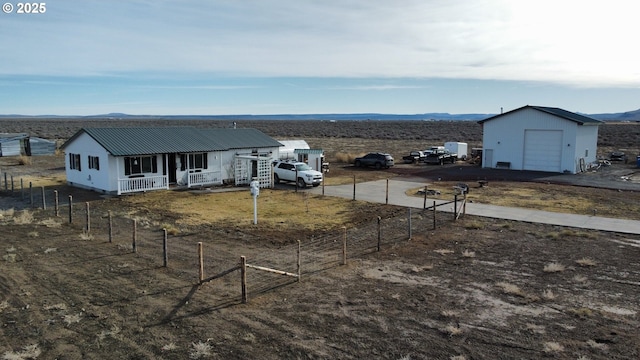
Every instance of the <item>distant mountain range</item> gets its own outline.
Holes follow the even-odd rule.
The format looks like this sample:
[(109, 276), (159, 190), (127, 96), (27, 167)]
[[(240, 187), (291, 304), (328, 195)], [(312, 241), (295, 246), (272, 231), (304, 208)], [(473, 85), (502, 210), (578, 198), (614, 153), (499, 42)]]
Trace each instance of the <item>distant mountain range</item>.
[[(497, 114), (460, 114), (438, 113), (410, 114), (391, 114), (369, 113), (343, 114), (289, 114), (267, 115), (168, 115), (133, 115), (121, 113), (110, 113), (97, 115), (83, 116), (39, 115), (38, 116), (22, 115), (15, 114), (11, 115), (0, 115), (0, 118), (31, 118), (54, 119), (58, 118), (63, 119), (106, 119), (123, 120), (130, 119), (203, 120), (319, 120), (328, 121), (349, 120), (356, 121), (379, 120), (402, 120), (425, 121), (479, 121)], [(640, 109), (632, 111), (617, 113), (582, 114), (596, 119), (606, 121), (640, 121)]]

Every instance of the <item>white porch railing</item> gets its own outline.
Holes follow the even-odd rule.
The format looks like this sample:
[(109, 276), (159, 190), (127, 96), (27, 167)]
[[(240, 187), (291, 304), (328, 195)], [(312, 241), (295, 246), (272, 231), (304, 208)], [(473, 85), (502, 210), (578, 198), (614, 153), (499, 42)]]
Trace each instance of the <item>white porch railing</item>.
[(124, 178), (118, 180), (118, 195), (125, 193), (140, 192), (152, 190), (168, 189), (168, 183), (167, 176), (160, 175), (158, 176), (151, 176), (135, 178)]
[(220, 171), (211, 171), (209, 172), (194, 172), (188, 174), (188, 180), (187, 185), (188, 187), (209, 185), (214, 184), (222, 184), (221, 173)]

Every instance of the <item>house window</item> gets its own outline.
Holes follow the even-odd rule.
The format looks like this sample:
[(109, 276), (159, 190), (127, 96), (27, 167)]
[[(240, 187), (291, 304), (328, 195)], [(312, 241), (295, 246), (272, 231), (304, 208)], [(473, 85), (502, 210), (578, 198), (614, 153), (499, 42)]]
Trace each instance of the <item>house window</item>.
[(88, 163), (89, 169), (92, 169), (99, 170), (99, 157), (95, 156), (88, 156)]
[(137, 175), (145, 173), (157, 173), (157, 167), (156, 156), (140, 156), (138, 157), (124, 157), (125, 167), (125, 175)]
[(587, 154), (589, 154), (589, 150), (587, 148), (585, 151), (585, 157), (586, 157), (590, 156)]
[(69, 153), (69, 166), (71, 170), (76, 170), (81, 171), (81, 167), (80, 154), (77, 154)]
[(208, 168), (208, 160), (207, 153), (197, 153), (193, 154), (181, 154), (181, 171), (185, 171), (187, 168), (187, 155), (188, 157), (188, 164), (190, 170), (200, 170)]

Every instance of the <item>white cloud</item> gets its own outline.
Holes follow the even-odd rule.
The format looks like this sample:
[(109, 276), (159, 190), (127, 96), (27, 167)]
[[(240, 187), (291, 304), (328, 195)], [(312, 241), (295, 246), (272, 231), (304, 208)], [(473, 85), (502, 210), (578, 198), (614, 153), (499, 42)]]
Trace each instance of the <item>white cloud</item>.
[(640, 55), (633, 38), (639, 31), (634, 18), (640, 5), (624, 0), (601, 2), (542, 0), (404, 0), (396, 3), (383, 0), (362, 0), (290, 1), (286, 0), (138, 1), (117, 2), (60, 0), (48, 5), (47, 13), (39, 15), (2, 14), (0, 41), (7, 50), (0, 53), (1, 74), (92, 75), (144, 72), (151, 73), (202, 73), (237, 76), (335, 77), (428, 77), (544, 81), (587, 86), (611, 85), (640, 86), (640, 73), (637, 66)]

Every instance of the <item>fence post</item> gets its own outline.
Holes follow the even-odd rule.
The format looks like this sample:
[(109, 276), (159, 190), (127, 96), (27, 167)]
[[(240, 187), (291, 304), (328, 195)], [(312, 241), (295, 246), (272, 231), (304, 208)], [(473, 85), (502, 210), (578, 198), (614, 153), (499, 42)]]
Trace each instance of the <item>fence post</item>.
[(428, 186), (426, 184), (424, 187), (424, 194), (423, 209), (426, 209), (427, 194), (427, 190)]
[(297, 240), (298, 245), (297, 250), (297, 281), (300, 282), (301, 274), (301, 241), (299, 240)]
[(381, 246), (381, 218), (379, 215), (377, 218), (377, 227), (378, 237), (377, 246), (377, 250), (379, 253)]
[(164, 267), (167, 267), (168, 265), (168, 257), (167, 230), (165, 227), (163, 230), (163, 263)]
[(246, 280), (246, 258), (245, 256), (241, 256), (240, 266), (241, 274), (241, 302), (246, 305), (247, 301)]
[(467, 198), (467, 194), (465, 191), (464, 195), (463, 204), (463, 216), (466, 215), (466, 210)]
[(13, 194), (14, 190), (14, 179), (12, 174), (11, 176), (11, 191)]
[(436, 230), (436, 202), (434, 199), (433, 204), (433, 230)]
[(408, 239), (411, 240), (412, 236), (412, 209), (410, 208), (408, 208)]
[(133, 253), (136, 253), (137, 251), (137, 246), (136, 242), (137, 238), (137, 223), (136, 219), (133, 219), (132, 225), (132, 247)]
[(453, 215), (453, 220), (456, 221), (457, 219), (457, 194), (455, 194), (454, 197)]
[(346, 226), (343, 226), (343, 239), (342, 258), (342, 264), (345, 265), (347, 264), (347, 230)]
[(386, 182), (386, 191), (385, 200), (385, 204), (388, 205), (389, 201), (389, 180), (387, 177)]
[(198, 242), (198, 251), (199, 271), (199, 283), (202, 283), (204, 279), (204, 267), (203, 248), (203, 244), (202, 242)]
[(8, 190), (8, 187), (7, 174), (8, 173), (4, 172), (4, 178), (5, 190)]
[(357, 176), (353, 175), (353, 196), (352, 200), (356, 200), (356, 177)]
[(24, 183), (23, 178), (20, 178), (21, 194), (21, 199), (24, 200)]
[(109, 243), (112, 243), (113, 236), (113, 228), (112, 217), (112, 213), (110, 209), (108, 212), (108, 229)]
[(46, 204), (45, 191), (45, 187), (43, 186), (41, 187), (42, 203), (42, 209), (45, 210), (46, 210)]
[(29, 182), (30, 201), (30, 205), (32, 209), (34, 206), (33, 186), (32, 182)]
[(322, 187), (322, 194), (324, 197), (325, 193), (325, 187), (326, 173), (323, 172)]
[(72, 195), (69, 195), (68, 198), (68, 202), (69, 208), (68, 212), (69, 224), (71, 224), (73, 220), (72, 212), (73, 210), (73, 206)]
[(54, 213), (56, 217), (59, 217), (59, 194), (57, 190), (54, 190)]
[(89, 202), (87, 202), (85, 203), (86, 213), (86, 232), (89, 233), (90, 233), (91, 228), (90, 225), (90, 206)]

